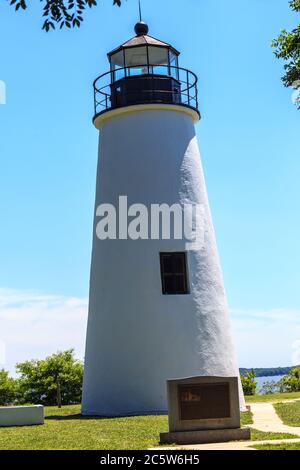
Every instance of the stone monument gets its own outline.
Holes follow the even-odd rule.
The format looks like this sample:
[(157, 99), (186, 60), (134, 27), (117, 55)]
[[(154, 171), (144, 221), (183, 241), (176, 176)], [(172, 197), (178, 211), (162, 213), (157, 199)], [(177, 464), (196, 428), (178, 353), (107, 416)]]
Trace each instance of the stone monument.
[(169, 412), (169, 433), (161, 433), (160, 438), (161, 443), (193, 444), (198, 443), (221, 442), (250, 439), (250, 428), (241, 428), (240, 419), (240, 411), (238, 381), (237, 377), (225, 377), (201, 376), (167, 381), (167, 389)]

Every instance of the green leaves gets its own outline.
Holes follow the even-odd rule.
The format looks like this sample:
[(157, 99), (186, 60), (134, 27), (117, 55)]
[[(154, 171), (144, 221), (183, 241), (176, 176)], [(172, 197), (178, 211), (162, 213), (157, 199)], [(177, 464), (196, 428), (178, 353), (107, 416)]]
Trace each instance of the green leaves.
[(55, 353), (43, 360), (32, 360), (17, 364), (16, 369), (21, 378), (15, 379), (11, 378), (8, 372), (0, 368), (0, 406), (4, 406), (12, 404), (23, 404), (28, 403), (50, 405), (56, 405), (58, 400), (58, 386), (59, 388), (59, 394), (64, 405), (80, 403), (81, 399), (83, 374), (83, 364), (75, 359), (73, 350)]
[(57, 404), (58, 383), (60, 388), (62, 403), (63, 405), (80, 403), (81, 399), (81, 395), (83, 374), (83, 366), (81, 362), (75, 360), (73, 350), (63, 352), (60, 352), (52, 355), (43, 360), (39, 360), (27, 361), (16, 365), (16, 369), (20, 376), (19, 382), (20, 392), (20, 396), (23, 403), (28, 403), (49, 405), (53, 405)]
[(300, 391), (300, 367), (296, 367), (291, 370), (289, 374), (282, 379), (282, 383), (284, 390), (284, 391), (291, 392), (296, 392)]
[(96, 0), (39, 0), (44, 3), (43, 12), (43, 16), (46, 17), (42, 28), (47, 32), (51, 29), (55, 29), (57, 24), (61, 30), (64, 27), (69, 28), (80, 27), (81, 23), (83, 20), (83, 12), (87, 6), (90, 8), (97, 5)]
[(11, 0), (10, 3), (10, 5), (15, 5), (15, 8), (16, 12), (20, 8), (24, 10), (28, 7), (27, 6), (25, 0)]
[(243, 375), (241, 375), (241, 381), (243, 390), (245, 395), (248, 396), (255, 395), (256, 391), (257, 383), (255, 380), (255, 372), (253, 369), (251, 372), (247, 372)]
[(13, 404), (16, 398), (17, 394), (17, 381), (10, 377), (8, 372), (1, 368), (0, 373), (0, 406), (4, 406)]
[[(70, 28), (80, 27), (84, 19), (84, 11), (87, 7), (91, 8), (97, 6), (97, 0), (40, 0), (43, 7), (43, 16), (45, 19), (42, 28), (47, 32), (58, 27), (61, 29), (65, 27)], [(20, 9), (25, 10), (29, 4), (31, 0), (8, 0), (10, 5), (14, 6), (16, 11)], [(113, 5), (121, 6), (123, 0), (113, 0)]]
[[(284, 66), (285, 74), (281, 79), (286, 87), (292, 87), (297, 90), (300, 89), (300, 23), (296, 28), (290, 32), (282, 30), (280, 35), (272, 41), (272, 46), (275, 50), (274, 53), (277, 58), (285, 60), (286, 62)], [(300, 13), (300, 0), (292, 0), (289, 2), (291, 8), (295, 11)], [(300, 104), (298, 104), (298, 108), (300, 109)]]
[(300, 11), (300, 0), (292, 0), (288, 3), (290, 3), (290, 7), (295, 11)]

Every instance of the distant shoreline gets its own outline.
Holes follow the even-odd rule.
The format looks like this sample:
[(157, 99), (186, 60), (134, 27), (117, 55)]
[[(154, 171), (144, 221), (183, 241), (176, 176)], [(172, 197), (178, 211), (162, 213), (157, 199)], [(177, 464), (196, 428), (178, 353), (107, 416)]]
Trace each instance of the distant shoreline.
[(252, 368), (254, 369), (248, 368), (240, 368), (240, 374), (243, 375), (248, 372), (250, 372), (254, 370), (256, 377), (263, 377), (282, 376), (287, 375), (290, 371), (292, 369), (300, 366), (293, 366), (291, 367), (287, 367), (267, 368)]

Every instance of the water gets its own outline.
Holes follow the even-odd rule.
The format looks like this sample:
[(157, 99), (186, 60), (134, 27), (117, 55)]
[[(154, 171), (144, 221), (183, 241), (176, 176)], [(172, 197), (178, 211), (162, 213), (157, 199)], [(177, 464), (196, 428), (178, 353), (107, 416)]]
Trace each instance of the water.
[(260, 377), (256, 377), (255, 380), (257, 383), (257, 393), (261, 393), (262, 391), (263, 384), (266, 382), (277, 382), (285, 375), (280, 375), (278, 376), (274, 376)]

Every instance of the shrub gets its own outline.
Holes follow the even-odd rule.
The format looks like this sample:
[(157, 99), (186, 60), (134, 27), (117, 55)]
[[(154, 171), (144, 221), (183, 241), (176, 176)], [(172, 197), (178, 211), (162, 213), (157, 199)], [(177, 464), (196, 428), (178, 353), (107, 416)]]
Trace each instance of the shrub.
[(296, 367), (292, 369), (291, 369), (288, 375), (287, 375), (280, 380), (281, 387), (281, 391), (290, 392), (296, 392), (300, 391), (300, 367)]
[(241, 375), (241, 381), (244, 393), (246, 396), (255, 395), (256, 391), (257, 383), (255, 380), (255, 373), (253, 369), (251, 372), (247, 372), (243, 375)]
[(261, 391), (263, 395), (267, 395), (274, 394), (280, 391), (279, 386), (279, 382), (269, 381), (267, 381), (263, 383), (262, 389)]

